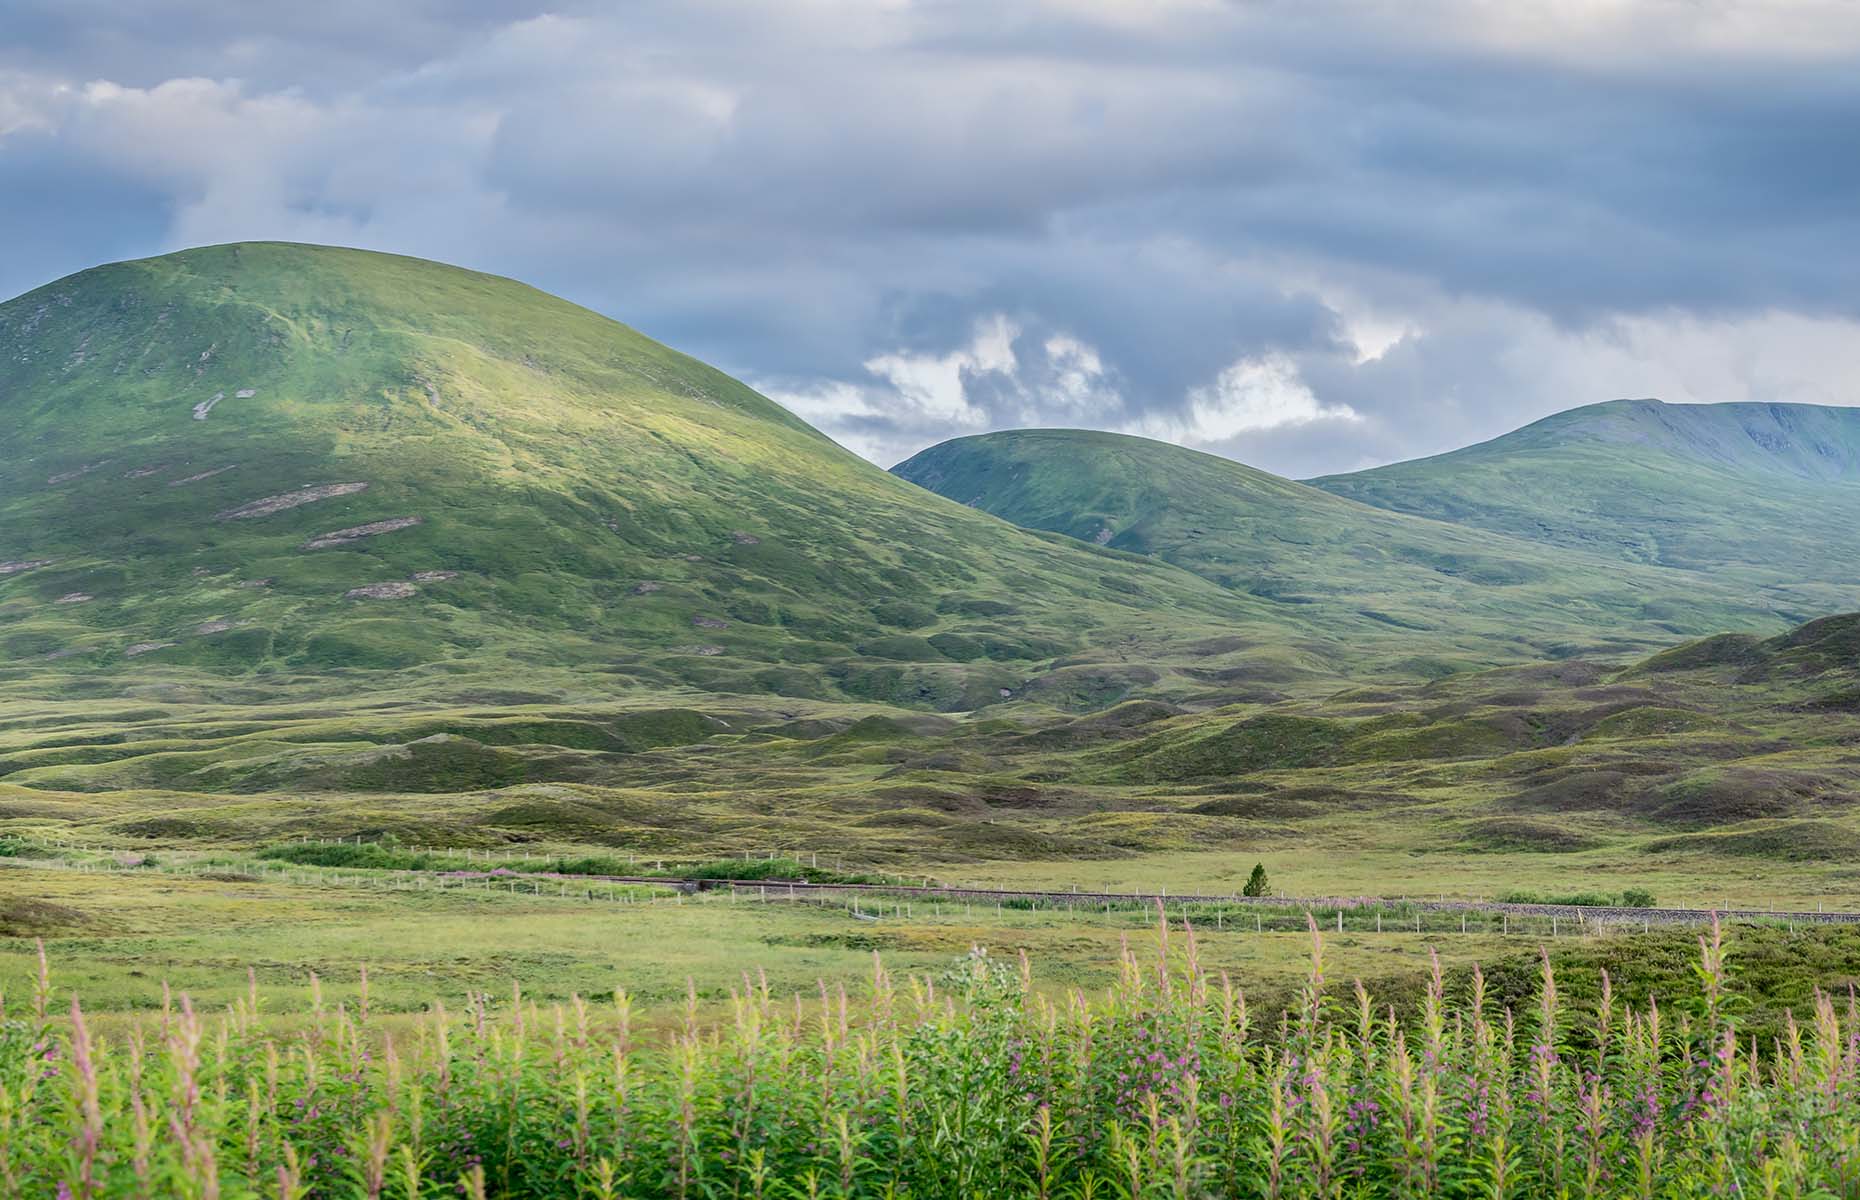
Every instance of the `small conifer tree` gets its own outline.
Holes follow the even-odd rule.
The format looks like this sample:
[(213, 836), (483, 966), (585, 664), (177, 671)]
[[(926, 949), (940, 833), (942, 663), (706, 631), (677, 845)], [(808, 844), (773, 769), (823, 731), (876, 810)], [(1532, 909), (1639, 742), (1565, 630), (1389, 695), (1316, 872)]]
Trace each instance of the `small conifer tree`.
[(1267, 896), (1271, 894), (1271, 890), (1266, 870), (1262, 863), (1256, 863), (1243, 889), (1243, 895), (1251, 897)]

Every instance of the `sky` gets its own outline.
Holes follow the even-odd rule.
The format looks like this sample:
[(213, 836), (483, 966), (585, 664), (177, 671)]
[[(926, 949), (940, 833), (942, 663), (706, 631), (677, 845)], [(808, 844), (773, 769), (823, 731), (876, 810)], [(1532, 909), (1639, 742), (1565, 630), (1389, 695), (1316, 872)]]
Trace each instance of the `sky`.
[(1611, 398), (1860, 404), (1860, 5), (1842, 0), (758, 0), (535, 4), (520, 0), (322, 0), (308, 6), (211, 0), (0, 0), (0, 294), (13, 295), (92, 264), (221, 241), (282, 239), (389, 249), (513, 276), (606, 313), (746, 380), (882, 466), (949, 437), (1024, 426), (1087, 426), (1167, 439), (1299, 478), (1410, 458), (1489, 438), (1549, 413)]

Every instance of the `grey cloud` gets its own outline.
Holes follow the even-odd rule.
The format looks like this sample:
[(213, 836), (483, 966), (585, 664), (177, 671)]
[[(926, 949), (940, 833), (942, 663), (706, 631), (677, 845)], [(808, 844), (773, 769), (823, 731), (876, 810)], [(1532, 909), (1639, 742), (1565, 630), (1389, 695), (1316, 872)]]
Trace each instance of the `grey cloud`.
[(235, 0), (9, 0), (5, 8), (6, 37), (0, 40), (0, 67), (56, 71), (80, 80), (106, 78), (130, 86), (151, 86), (176, 77), (251, 78), (270, 88), (318, 93), (341, 87), (365, 86), (382, 71), (415, 68), (502, 24), (547, 12), (552, 7), (529, 0), (325, 0), (307, 4), (253, 3)]
[(161, 189), (127, 183), (111, 172), (68, 156), (58, 139), (38, 133), (22, 133), (0, 141), (0, 228), (8, 231), (5, 264), (0, 266), (0, 291), (9, 296), (91, 265), (147, 253), (163, 239), (173, 211), (168, 197)]
[[(243, 236), (335, 241), (426, 255), (514, 275), (578, 299), (770, 388), (873, 457), (899, 456), (943, 436), (1020, 423), (1093, 423), (1110, 428), (1187, 428), (1196, 403), (1236, 364), (1268, 362), (1316, 407), (1358, 419), (1290, 418), (1207, 444), (1274, 469), (1305, 474), (1442, 448), (1572, 404), (1649, 391), (1642, 379), (1712, 399), (1712, 384), (1659, 366), (1687, 321), (1722, 321), (1741, 338), (1778, 312), (1833, 321), (1822, 347), (1859, 314), (1860, 28), (1837, 8), (1749, 19), (1667, 3), (1545, 8), (1418, 0), (1393, 17), (1359, 5), (1122, 4), (1109, 0), (875, 6), (850, 0), (535, 5), (501, 0), (383, 6), (348, 0), (295, 8), (170, 0), (139, 7), (21, 0), (0, 53), (0, 215), (43, 234), (0, 266), (9, 294), (97, 260)], [(961, 367), (980, 323), (1000, 318), (1017, 329), (1015, 372)], [(959, 382), (963, 404), (927, 403), (895, 379), (901, 361)], [(1722, 362), (1722, 391), (1761, 396), (1778, 376)], [(1054, 360), (1048, 344), (1080, 346), (1098, 364), (1082, 406), (1077, 362)], [(1380, 324), (1408, 334), (1365, 354), (1360, 328)], [(1667, 322), (1669, 336), (1615, 337), (1621, 321)]]

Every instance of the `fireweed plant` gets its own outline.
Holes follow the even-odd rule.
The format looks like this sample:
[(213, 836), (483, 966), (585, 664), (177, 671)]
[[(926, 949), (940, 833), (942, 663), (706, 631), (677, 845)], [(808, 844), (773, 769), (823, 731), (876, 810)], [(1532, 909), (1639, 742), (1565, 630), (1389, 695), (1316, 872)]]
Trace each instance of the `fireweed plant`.
[(814, 996), (777, 998), (761, 978), (745, 977), (721, 1022), (702, 1021), (694, 993), (670, 1031), (645, 1035), (626, 994), (541, 1007), (515, 991), (388, 1021), (370, 1008), (365, 975), (356, 1001), (330, 1005), (313, 985), (309, 1010), (287, 1022), (262, 1015), (255, 990), (222, 1013), (201, 1013), (182, 995), (119, 1036), (101, 1037), (76, 1000), (58, 1001), (44, 959), (31, 996), (8, 1003), (0, 1037), (0, 1196), (71, 1198), (426, 1197), (1036, 1198), (1450, 1196), (1801, 1197), (1860, 1194), (1860, 1012), (1817, 994), (1811, 1022), (1764, 1046), (1740, 1037), (1719, 928), (1700, 938), (1696, 990), (1685, 1005), (1627, 1007), (1608, 988), (1579, 1021), (1563, 1008), (1547, 955), (1534, 1002), (1518, 1012), (1495, 1005), (1475, 972), (1468, 996), (1449, 998), (1436, 960), (1413, 1018), (1402, 1020), (1361, 989), (1333, 987), (1315, 923), (1309, 972), (1292, 1007), (1260, 1027), (1234, 983), (1202, 970), (1192, 929), (1161, 924), (1158, 953), (1123, 951), (1119, 982), (1100, 997), (1035, 991), (1029, 966), (974, 951), (938, 976), (895, 980), (878, 961), (859, 996), (824, 985)]

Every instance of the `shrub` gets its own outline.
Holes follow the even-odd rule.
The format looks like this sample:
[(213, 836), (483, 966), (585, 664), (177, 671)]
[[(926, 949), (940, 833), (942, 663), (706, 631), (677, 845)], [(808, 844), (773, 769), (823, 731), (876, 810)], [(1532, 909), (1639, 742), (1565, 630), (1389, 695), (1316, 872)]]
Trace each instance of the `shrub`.
[(1557, 894), (1547, 894), (1521, 890), (1514, 890), (1501, 894), (1498, 898), (1498, 903), (1531, 905), (1589, 907), (1614, 907), (1615, 898), (1608, 893), (1584, 892)]
[(385, 841), (377, 843), (327, 843), (317, 842), (289, 843), (265, 848), (257, 855), (262, 859), (292, 863), (296, 865), (351, 869), (405, 870), (426, 870), (443, 869), (452, 864), (450, 859), (426, 853), (406, 850)]
[(1256, 863), (1250, 874), (1248, 879), (1242, 890), (1242, 895), (1250, 897), (1262, 897), (1271, 895), (1271, 890), (1267, 872), (1262, 863)]
[(707, 1027), (693, 997), (681, 1019), (642, 1028), (624, 990), (600, 1006), (580, 999), (540, 1012), (516, 990), (503, 1006), (474, 990), (457, 1013), (436, 1002), (420, 1017), (383, 1022), (367, 996), (278, 1019), (247, 998), (210, 1017), (186, 999), (123, 1036), (100, 1036), (76, 1001), (57, 996), (45, 968), (0, 1026), (0, 1194), (25, 1196), (560, 1197), (885, 1197), (1750, 1196), (1851, 1195), (1851, 1147), (1860, 1143), (1854, 1040), (1860, 1010), (1822, 995), (1782, 1056), (1742, 1040), (1717, 927), (1702, 939), (1690, 1002), (1632, 1010), (1604, 984), (1594, 1012), (1578, 1022), (1565, 1010), (1546, 954), (1536, 995), (1502, 1010), (1475, 971), (1468, 996), (1451, 999), (1436, 962), (1412, 1022), (1386, 1015), (1360, 986), (1352, 1000), (1331, 994), (1321, 936), (1313, 922), (1311, 971), (1283, 1018), (1258, 1021), (1231, 980), (1202, 969), (1192, 931), (1163, 927), (1155, 951), (1124, 950), (1114, 985), (1099, 999), (1035, 991), (1029, 966), (973, 951), (938, 976), (899, 983), (877, 961), (863, 995), (788, 1001), (748, 975), (721, 1026)]
[(793, 859), (731, 859), (712, 862), (668, 867), (662, 872), (669, 877), (700, 880), (786, 881), (849, 884), (875, 884), (887, 881), (876, 876), (836, 871), (819, 867)]

